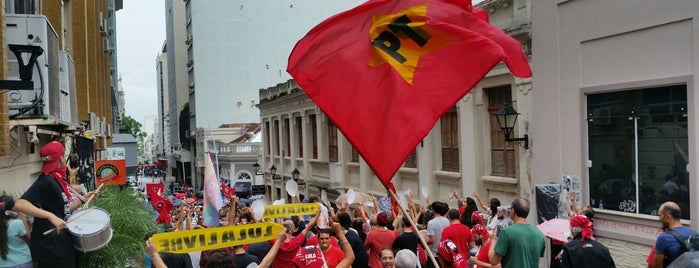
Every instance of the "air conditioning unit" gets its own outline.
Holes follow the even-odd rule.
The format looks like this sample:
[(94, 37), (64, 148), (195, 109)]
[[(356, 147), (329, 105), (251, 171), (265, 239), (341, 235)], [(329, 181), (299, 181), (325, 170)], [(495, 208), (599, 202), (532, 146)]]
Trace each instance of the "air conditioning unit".
[(112, 128), (111, 124), (106, 124), (106, 133), (105, 133), (107, 138), (111, 138), (113, 134), (112, 132)]
[(70, 55), (65, 51), (58, 51), (59, 65), (59, 89), (61, 94), (60, 101), (60, 112), (59, 121), (77, 124), (78, 121), (77, 116), (77, 97), (75, 75), (75, 69), (74, 62)]
[(89, 129), (95, 132), (99, 132), (100, 128), (100, 122), (99, 118), (95, 113), (91, 112), (88, 113), (89, 117), (89, 125), (90, 123)]
[[(37, 57), (32, 76), (34, 88), (30, 90), (11, 90), (7, 92), (7, 99), (9, 110), (9, 117), (14, 118), (33, 118), (40, 117), (45, 118), (49, 116), (59, 117), (61, 113), (61, 92), (59, 88), (59, 71), (58, 36), (45, 16), (32, 14), (6, 14), (5, 22), (7, 44), (40, 46), (43, 50), (43, 54)], [(7, 80), (19, 80), (19, 66), (16, 57), (13, 53), (8, 53), (6, 65), (7, 69)]]
[(105, 36), (107, 35), (107, 23), (106, 19), (103, 18), (103, 13), (101, 12), (99, 12), (99, 23), (100, 23), (99, 27), (100, 35)]
[(107, 123), (106, 122), (106, 118), (104, 117), (102, 117), (100, 121), (100, 129), (99, 133), (103, 136), (106, 136), (107, 132), (107, 126), (106, 128)]
[(109, 52), (111, 48), (109, 43), (109, 39), (107, 38), (105, 38), (101, 41), (103, 41), (103, 51), (105, 52)]

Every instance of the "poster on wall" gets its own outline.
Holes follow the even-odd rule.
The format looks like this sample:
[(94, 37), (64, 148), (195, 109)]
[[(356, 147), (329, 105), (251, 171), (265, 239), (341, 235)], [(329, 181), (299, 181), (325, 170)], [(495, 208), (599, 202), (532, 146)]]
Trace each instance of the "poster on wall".
[(96, 162), (96, 185), (100, 185), (103, 183), (107, 185), (122, 185), (126, 183), (126, 160), (103, 160)]
[(94, 140), (80, 136), (76, 136), (74, 149), (78, 156), (79, 169), (77, 175), (77, 182), (80, 184), (84, 184), (87, 189), (96, 189), (95, 182), (94, 144)]
[(570, 198), (570, 193), (573, 193), (574, 195), (575, 202), (578, 207), (582, 207), (581, 198), (581, 188), (580, 175), (573, 175), (567, 174), (563, 175), (562, 182), (562, 186), (565, 194), (565, 198)]

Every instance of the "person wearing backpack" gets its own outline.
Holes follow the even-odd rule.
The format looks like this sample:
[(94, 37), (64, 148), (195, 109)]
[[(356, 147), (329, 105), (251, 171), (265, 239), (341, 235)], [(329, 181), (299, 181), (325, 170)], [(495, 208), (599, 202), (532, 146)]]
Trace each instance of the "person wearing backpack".
[(686, 245), (684, 245), (671, 233), (674, 232), (686, 240), (689, 237), (695, 233), (692, 230), (682, 225), (680, 221), (681, 213), (680, 207), (675, 202), (666, 202), (661, 205), (658, 211), (659, 220), (666, 231), (658, 236), (655, 245), (655, 255), (652, 262), (649, 266), (653, 268), (659, 268), (666, 267), (672, 263), (676, 258), (686, 251)]

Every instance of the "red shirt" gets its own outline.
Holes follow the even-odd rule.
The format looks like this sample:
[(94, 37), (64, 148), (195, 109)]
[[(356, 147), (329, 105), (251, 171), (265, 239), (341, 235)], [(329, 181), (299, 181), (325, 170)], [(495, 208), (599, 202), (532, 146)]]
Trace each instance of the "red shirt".
[[(305, 237), (301, 234), (297, 235), (299, 236), (294, 237), (288, 242), (283, 242), (280, 247), (276, 257), (274, 259), (273, 263), (275, 267), (293, 267), (293, 261), (296, 254), (300, 247), (301, 247)], [(272, 244), (276, 241), (271, 239), (270, 244)]]
[(459, 223), (453, 223), (447, 227), (443, 230), (440, 242), (448, 239), (453, 241), (456, 245), (459, 252), (464, 252), (467, 256), (470, 249), (469, 243), (474, 241), (471, 231), (469, 227), (463, 224)]
[(382, 267), (380, 259), (380, 253), (383, 248), (391, 248), (392, 245), (396, 238), (395, 234), (393, 231), (385, 229), (376, 229), (369, 232), (366, 239), (365, 243), (365, 247), (370, 250), (369, 255), (369, 260), (368, 264), (372, 267)]
[(320, 251), (321, 250), (314, 246), (307, 246), (299, 249), (296, 254), (293, 261), (298, 267), (311, 268), (322, 268), (323, 264), (322, 256)]
[[(491, 244), (492, 240), (489, 240), (486, 244), (482, 246), (477, 254), (477, 260), (488, 263), (490, 263), (489, 261), (488, 252), (491, 246)], [(482, 266), (474, 266), (474, 268), (480, 267)]]
[(329, 268), (335, 268), (344, 258), (344, 253), (341, 249), (337, 248), (339, 247), (331, 246), (328, 250), (323, 252), (323, 255), (327, 263)]

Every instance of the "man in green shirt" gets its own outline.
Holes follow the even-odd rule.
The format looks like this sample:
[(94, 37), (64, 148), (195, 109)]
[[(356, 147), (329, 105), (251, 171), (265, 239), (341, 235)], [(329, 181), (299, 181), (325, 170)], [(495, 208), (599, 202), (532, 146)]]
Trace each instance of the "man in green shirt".
[(490, 264), (496, 265), (500, 263), (503, 268), (515, 267), (522, 268), (534, 268), (539, 267), (539, 258), (544, 257), (545, 247), (545, 239), (543, 234), (533, 226), (527, 223), (526, 219), (530, 210), (529, 202), (523, 198), (517, 198), (511, 203), (510, 216), (514, 224), (502, 230), (496, 241), (494, 241), (495, 245), (490, 248), (489, 255)]

